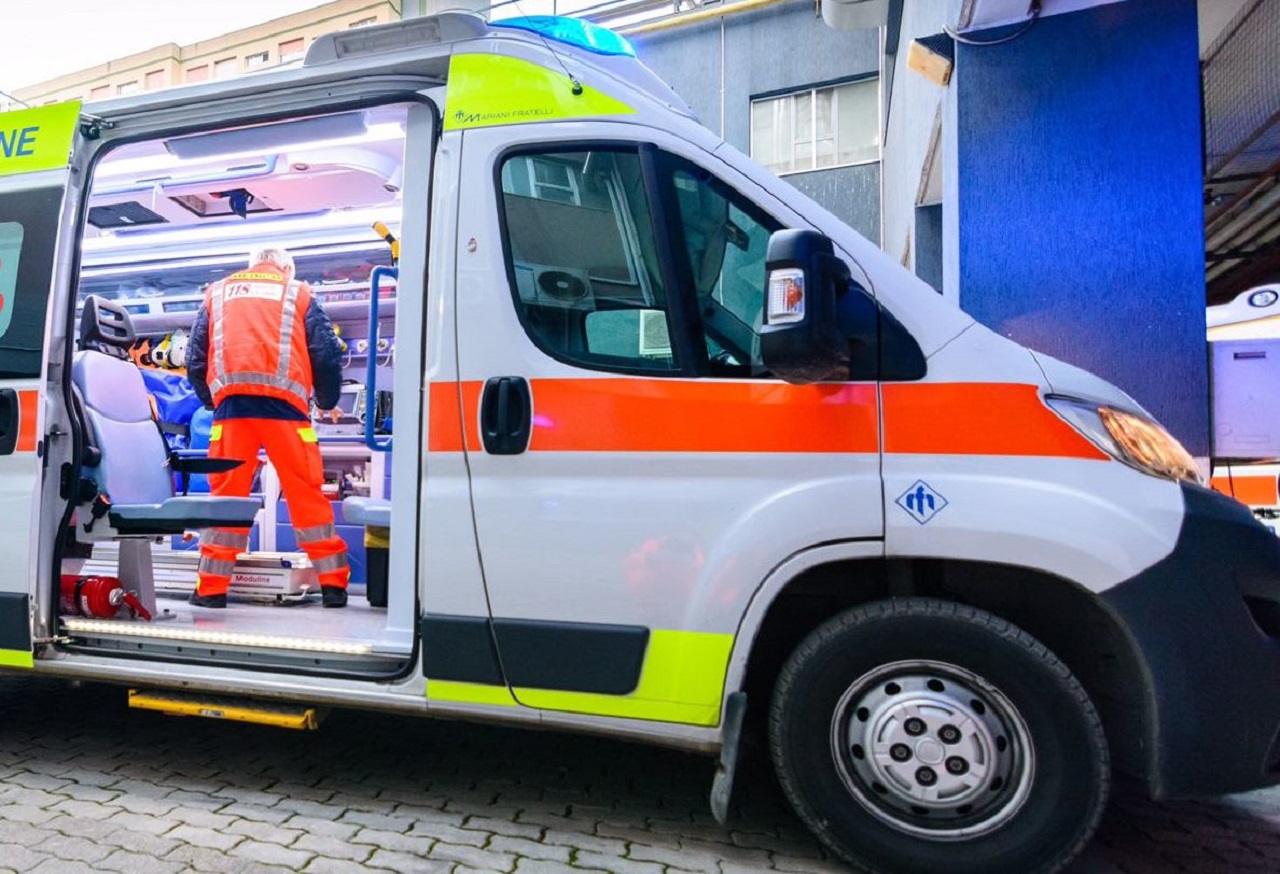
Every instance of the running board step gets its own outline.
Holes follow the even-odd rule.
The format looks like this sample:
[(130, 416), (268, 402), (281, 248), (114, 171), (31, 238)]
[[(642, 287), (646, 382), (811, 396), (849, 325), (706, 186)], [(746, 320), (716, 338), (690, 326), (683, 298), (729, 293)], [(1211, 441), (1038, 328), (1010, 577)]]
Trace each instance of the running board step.
[(172, 716), (193, 716), (251, 723), (298, 730), (314, 730), (318, 728), (324, 712), (308, 705), (275, 704), (228, 697), (130, 689), (128, 695), (129, 707), (159, 712)]

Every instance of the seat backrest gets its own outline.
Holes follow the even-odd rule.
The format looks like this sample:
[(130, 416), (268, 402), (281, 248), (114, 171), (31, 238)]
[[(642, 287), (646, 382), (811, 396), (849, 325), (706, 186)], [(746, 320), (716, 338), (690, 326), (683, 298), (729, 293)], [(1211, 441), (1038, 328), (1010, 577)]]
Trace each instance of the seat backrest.
[(157, 504), (173, 496), (172, 478), (168, 465), (168, 448), (152, 417), (150, 401), (138, 368), (128, 359), (127, 350), (134, 340), (134, 332), (127, 311), (110, 301), (91, 297), (86, 301), (81, 321), (81, 348), (72, 359), (72, 379), (81, 395), (92, 438), (101, 455), (99, 464), (87, 469), (113, 504)]

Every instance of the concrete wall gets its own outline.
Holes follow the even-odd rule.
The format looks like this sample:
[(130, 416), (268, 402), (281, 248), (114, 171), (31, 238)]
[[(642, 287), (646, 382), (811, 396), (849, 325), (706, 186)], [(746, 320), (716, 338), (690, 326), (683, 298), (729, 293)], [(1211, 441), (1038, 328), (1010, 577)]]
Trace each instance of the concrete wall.
[[(755, 12), (727, 16), (717, 20), (633, 36), (640, 59), (666, 81), (695, 110), (703, 124), (745, 153), (750, 152), (750, 106), (752, 98), (877, 73), (880, 65), (879, 33), (873, 30), (844, 33), (832, 30), (816, 15), (811, 0), (792, 0)], [(786, 179), (873, 241), (880, 241), (879, 164), (872, 164), (786, 175)]]
[(1126, 389), (1198, 455), (1208, 454), (1200, 87), (1195, 0), (1129, 0), (1084, 11), (1046, 18), (1023, 37), (999, 47), (957, 46), (955, 131), (958, 186), (960, 305), (1005, 336), (1090, 370)]

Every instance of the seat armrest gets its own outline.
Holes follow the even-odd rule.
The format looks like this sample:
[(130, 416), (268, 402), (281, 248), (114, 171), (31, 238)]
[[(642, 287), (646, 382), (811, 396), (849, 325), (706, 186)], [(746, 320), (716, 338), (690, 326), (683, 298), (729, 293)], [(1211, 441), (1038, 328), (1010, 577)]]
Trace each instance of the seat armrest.
[(218, 458), (212, 458), (202, 455), (192, 455), (175, 452), (170, 454), (170, 465), (172, 470), (180, 475), (181, 483), (181, 493), (184, 497), (189, 493), (190, 477), (194, 474), (204, 474), (223, 473), (240, 466), (244, 463), (242, 459)]
[(179, 473), (196, 474), (220, 473), (229, 471), (243, 464), (243, 460), (239, 459), (199, 457), (177, 457), (173, 462), (174, 469)]

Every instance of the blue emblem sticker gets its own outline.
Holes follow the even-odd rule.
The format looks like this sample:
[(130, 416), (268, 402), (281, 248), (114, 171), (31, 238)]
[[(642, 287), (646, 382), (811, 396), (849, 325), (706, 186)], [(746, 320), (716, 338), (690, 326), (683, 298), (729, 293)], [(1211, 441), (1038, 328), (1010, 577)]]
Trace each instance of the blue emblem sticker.
[(948, 501), (939, 493), (922, 480), (917, 480), (901, 495), (897, 499), (895, 503), (920, 524), (926, 524), (931, 520), (948, 505)]

